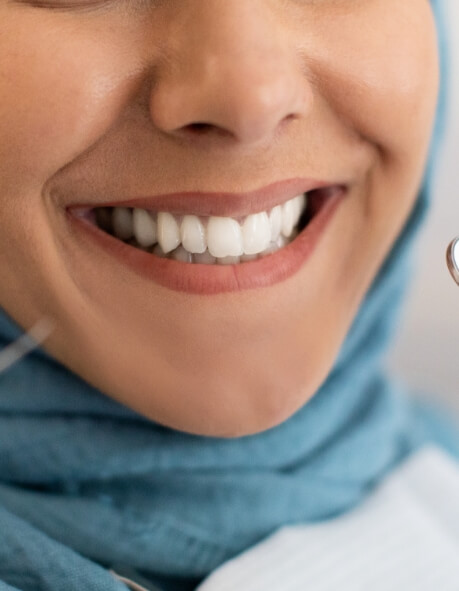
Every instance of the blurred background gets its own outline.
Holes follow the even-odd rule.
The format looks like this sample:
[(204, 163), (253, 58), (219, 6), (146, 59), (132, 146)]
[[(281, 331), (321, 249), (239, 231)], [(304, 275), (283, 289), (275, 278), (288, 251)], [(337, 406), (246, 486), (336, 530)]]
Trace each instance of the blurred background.
[(438, 398), (448, 403), (459, 416), (459, 288), (451, 278), (445, 262), (445, 252), (450, 241), (459, 234), (459, 0), (442, 0), (447, 8), (451, 57), (451, 74), (448, 121), (446, 136), (437, 168), (432, 206), (418, 243), (416, 272), (406, 303), (399, 332), (388, 359), (389, 369), (411, 385), (424, 391), (433, 393)]

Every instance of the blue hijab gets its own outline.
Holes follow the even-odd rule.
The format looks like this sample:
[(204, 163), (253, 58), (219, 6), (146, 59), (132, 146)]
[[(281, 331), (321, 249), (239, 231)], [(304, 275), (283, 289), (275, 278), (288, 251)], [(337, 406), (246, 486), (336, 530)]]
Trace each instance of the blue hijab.
[[(354, 507), (396, 464), (427, 441), (433, 441), (459, 457), (459, 427), (451, 423), (445, 412), (408, 394), (400, 383), (384, 375), (384, 352), (396, 327), (411, 268), (410, 250), (428, 206), (432, 162), (409, 220), (369, 290), (328, 377), (313, 399), (282, 425), (260, 434), (231, 440), (188, 435), (153, 423), (89, 386), (40, 349), (0, 376), (0, 590), (43, 591), (121, 591), (126, 588), (109, 573), (110, 568), (152, 589), (191, 591), (213, 569), (284, 525), (324, 520)], [(0, 347), (7, 344), (22, 332), (4, 313), (0, 317)], [(446, 94), (443, 86), (435, 135), (432, 144), (433, 153), (442, 130)], [(440, 35), (442, 65), (446, 67), (440, 2), (434, 2)]]

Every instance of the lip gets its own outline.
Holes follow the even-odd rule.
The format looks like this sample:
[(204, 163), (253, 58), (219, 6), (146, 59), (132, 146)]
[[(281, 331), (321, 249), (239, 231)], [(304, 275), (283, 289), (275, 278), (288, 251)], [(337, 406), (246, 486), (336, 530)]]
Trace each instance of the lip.
[[(66, 209), (66, 216), (71, 228), (84, 239), (88, 239), (122, 264), (140, 276), (174, 291), (203, 295), (213, 295), (271, 286), (287, 279), (296, 273), (309, 259), (315, 250), (321, 237), (347, 192), (347, 186), (337, 184), (332, 187), (328, 183), (327, 196), (321, 200), (320, 206), (311, 221), (291, 243), (272, 254), (259, 259), (234, 265), (210, 265), (185, 263), (152, 255), (118, 240), (91, 223), (88, 219), (69, 208)], [(133, 208), (137, 200), (123, 202)], [(172, 211), (168, 201), (167, 210)], [(116, 202), (116, 206), (121, 206), (120, 202)], [(247, 204), (243, 209), (247, 212)], [(256, 207), (252, 201), (251, 206)], [(177, 206), (182, 203), (177, 201)], [(256, 193), (259, 197), (261, 192)]]
[(297, 195), (336, 184), (314, 179), (294, 178), (286, 180), (275, 182), (260, 189), (248, 192), (233, 193), (223, 192), (190, 192), (174, 193), (144, 197), (138, 197), (127, 200), (116, 200), (93, 203), (77, 203), (70, 205), (68, 209), (83, 210), (98, 207), (122, 207), (141, 208), (157, 212), (164, 211), (179, 215), (193, 214), (200, 216), (243, 217), (253, 213), (270, 210), (275, 206), (284, 203)]

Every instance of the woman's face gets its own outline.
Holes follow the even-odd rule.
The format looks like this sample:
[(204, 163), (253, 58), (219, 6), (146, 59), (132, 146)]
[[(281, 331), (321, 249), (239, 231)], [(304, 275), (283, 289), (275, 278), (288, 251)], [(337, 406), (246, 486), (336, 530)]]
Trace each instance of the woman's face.
[[(56, 327), (45, 346), (58, 360), (108, 395), (153, 420), (171, 427), (199, 434), (232, 437), (262, 431), (285, 420), (312, 397), (327, 376), (364, 295), (413, 206), (422, 177), (436, 104), (438, 72), (434, 22), (428, 0), (0, 0), (0, 303), (25, 328), (44, 315), (53, 319)], [(95, 209), (105, 206), (112, 220), (126, 212), (113, 213), (115, 205), (149, 209), (164, 243), (176, 240), (177, 227), (169, 220), (199, 213), (209, 246), (220, 239), (231, 250), (242, 234), (245, 252), (254, 235), (244, 217), (270, 209), (320, 185), (324, 206), (303, 232), (286, 247), (262, 259), (224, 265), (169, 261), (110, 236), (92, 225)], [(250, 219), (266, 229), (267, 214)]]

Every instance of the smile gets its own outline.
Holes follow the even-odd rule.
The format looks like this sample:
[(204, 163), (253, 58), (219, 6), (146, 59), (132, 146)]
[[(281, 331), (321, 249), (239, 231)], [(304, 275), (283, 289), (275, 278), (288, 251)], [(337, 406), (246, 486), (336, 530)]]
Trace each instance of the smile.
[(180, 216), (165, 212), (150, 212), (146, 209), (117, 207), (113, 208), (97, 208), (93, 210), (94, 220), (99, 228), (135, 247), (160, 257), (167, 257), (181, 262), (200, 264), (240, 264), (277, 251), (291, 241), (295, 236), (300, 220), (307, 209), (307, 194), (301, 194), (281, 205), (277, 205), (268, 212), (262, 212), (251, 214), (241, 221), (230, 217), (185, 215)]
[[(69, 222), (95, 239), (98, 244), (129, 265), (132, 269), (164, 286), (179, 291), (204, 294), (212, 294), (271, 285), (289, 277), (306, 261), (346, 190), (344, 185), (324, 185), (299, 193), (280, 203), (272, 203), (282, 193), (296, 191), (299, 184), (296, 180), (277, 184), (244, 196), (219, 194), (209, 199), (209, 194), (186, 194), (161, 198), (139, 199), (92, 207), (80, 205), (67, 208)], [(258, 209), (263, 203), (273, 206), (262, 211)], [(218, 213), (233, 213), (233, 215), (214, 215)]]

